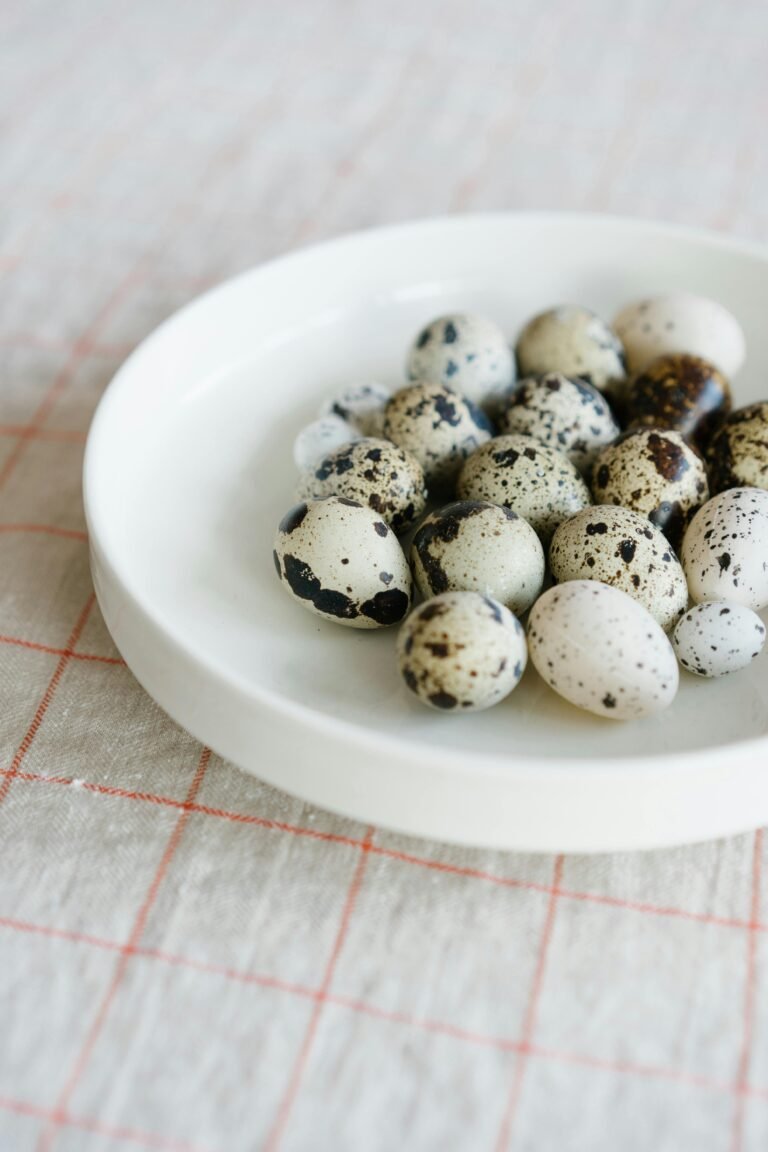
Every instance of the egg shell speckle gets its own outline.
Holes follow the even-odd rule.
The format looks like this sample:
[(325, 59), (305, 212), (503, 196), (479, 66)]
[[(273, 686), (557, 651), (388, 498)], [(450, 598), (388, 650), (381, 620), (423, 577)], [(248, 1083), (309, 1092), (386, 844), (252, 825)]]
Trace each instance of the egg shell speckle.
[(593, 581), (578, 580), (550, 589), (536, 602), (529, 617), (528, 638), (531, 661), (547, 684), (572, 704), (602, 717), (617, 720), (638, 719), (669, 707), (675, 697), (679, 682), (678, 666), (672, 646), (659, 625), (639, 603), (617, 588)]
[(645, 299), (631, 303), (621, 310), (613, 321), (613, 328), (624, 345), (629, 370), (634, 373), (644, 370), (655, 358), (671, 353), (689, 353), (701, 357), (715, 365), (728, 377), (733, 376), (742, 367), (745, 357), (745, 341), (743, 332), (736, 318), (716, 301), (690, 293), (672, 293)]
[(445, 486), (452, 482), (465, 459), (480, 445), (490, 439), (492, 431), (489, 420), (479, 408), (457, 392), (437, 383), (420, 383), (403, 388), (394, 394), (387, 406), (384, 425), (384, 435), (414, 455), (422, 467), (428, 486)]
[(564, 454), (525, 435), (510, 434), (495, 438), (477, 450), (462, 467), (457, 486), (457, 493), (461, 500), (480, 500), (512, 508), (530, 524), (544, 542), (548, 542), (558, 525), (592, 502), (589, 490), (578, 471)]
[(623, 380), (626, 373), (623, 347), (617, 336), (603, 320), (588, 309), (572, 305), (564, 305), (537, 315), (526, 324), (519, 336), (516, 349), (519, 372), (524, 377), (553, 372), (584, 377), (601, 391), (617, 381)]
[(724, 375), (710, 363), (698, 357), (684, 354), (672, 354), (658, 358), (629, 382), (624, 396), (628, 428), (651, 427), (676, 430), (703, 447), (708, 443), (730, 410), (731, 404), (730, 384)]
[(527, 663), (527, 649), (524, 631), (516, 617), (497, 601), (472, 591), (447, 592), (431, 599), (414, 610), (398, 633), (397, 653), (400, 672), (408, 688), (425, 704), (443, 711), (477, 711), (493, 706), (509, 694), (519, 683)]
[(364, 438), (341, 447), (324, 458), (314, 470), (304, 475), (297, 493), (299, 500), (321, 498), (331, 495), (341, 495), (367, 506), (378, 513), (398, 534), (408, 530), (424, 510), (427, 494), (422, 469), (417, 460), (408, 452), (387, 440), (372, 438)]
[(530, 435), (539, 441), (565, 453), (574, 465), (582, 472), (588, 471), (593, 460), (602, 447), (612, 442), (620, 433), (620, 429), (604, 396), (592, 385), (578, 377), (568, 377), (558, 372), (521, 381), (517, 390), (495, 419), (500, 433), (518, 433)]
[(746, 667), (760, 654), (764, 645), (766, 633), (765, 626), (755, 612), (741, 604), (713, 601), (694, 606), (679, 622), (673, 634), (673, 645), (682, 666), (692, 673), (702, 677), (718, 677)]
[(293, 455), (296, 466), (302, 472), (315, 468), (326, 455), (343, 445), (360, 438), (360, 433), (347, 421), (337, 415), (333, 414), (322, 417), (304, 427), (296, 436), (293, 447)]
[(691, 596), (695, 602), (719, 600), (733, 601), (758, 611), (768, 605), (768, 490), (745, 487), (727, 490), (715, 496), (696, 513), (684, 536), (681, 554)]
[(615, 444), (604, 449), (595, 462), (592, 478), (592, 493), (596, 504), (615, 504), (631, 509), (645, 516), (662, 530), (675, 548), (680, 546), (685, 528), (696, 511), (709, 497), (707, 474), (703, 461), (679, 433), (670, 430), (638, 429), (625, 435)]
[(747, 486), (768, 489), (768, 402), (763, 401), (741, 408), (731, 413), (710, 444), (707, 455), (713, 492), (717, 493), (730, 488)]
[(600, 505), (586, 509), (561, 525), (553, 537), (549, 553), (550, 568), (559, 584), (575, 580), (594, 580), (616, 587), (639, 602), (667, 632), (674, 625), (688, 606), (688, 591), (683, 570), (671, 546), (661, 531), (638, 513), (612, 505)]
[(370, 629), (399, 623), (409, 610), (411, 595), (411, 573), (398, 539), (376, 512), (344, 497), (332, 496), (326, 499), (299, 503), (289, 510), (280, 522), (274, 542), (274, 560), (277, 573), (286, 592), (305, 608), (329, 620), (355, 628)]
[(431, 513), (421, 525), (415, 535), (411, 552), (411, 562), (415, 583), (421, 595), (426, 598), (448, 591), (478, 591), (500, 602), (517, 615), (527, 610), (542, 590), (545, 573), (545, 557), (539, 538), (527, 522), (510, 509), (486, 502), (465, 501), (451, 504)]
[(380, 437), (383, 431), (384, 415), (387, 404), (391, 396), (391, 389), (378, 382), (370, 382), (349, 387), (325, 402), (320, 411), (320, 416), (335, 415), (344, 420), (359, 432), (363, 437)]
[(417, 335), (408, 353), (406, 368), (408, 378), (413, 381), (438, 382), (450, 387), (480, 406), (492, 407), (497, 399), (515, 380), (515, 366), (512, 351), (502, 330), (491, 320), (482, 316), (466, 313), (454, 313), (438, 317), (425, 326)]

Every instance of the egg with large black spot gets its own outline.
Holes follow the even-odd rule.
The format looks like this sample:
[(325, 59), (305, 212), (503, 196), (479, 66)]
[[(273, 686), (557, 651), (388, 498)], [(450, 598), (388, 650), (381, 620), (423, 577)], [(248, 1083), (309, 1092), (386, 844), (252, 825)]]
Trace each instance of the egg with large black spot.
[(708, 446), (707, 454), (712, 490), (716, 493), (730, 488), (750, 486), (768, 490), (768, 401), (761, 401), (731, 412)]
[(399, 623), (408, 612), (411, 601), (412, 578), (406, 558), (396, 536), (380, 516), (370, 508), (341, 496), (331, 496), (325, 499), (300, 502), (288, 511), (279, 524), (275, 538), (273, 557), (277, 574), (286, 593), (301, 606), (327, 620), (354, 628), (371, 629)]
[(445, 487), (452, 483), (463, 462), (477, 447), (490, 439), (493, 429), (484, 412), (464, 396), (439, 383), (423, 382), (405, 387), (394, 394), (387, 405), (384, 422), (384, 436), (411, 453), (422, 467), (428, 487)]
[(729, 381), (718, 368), (702, 358), (688, 354), (670, 354), (660, 357), (631, 379), (625, 391), (625, 408), (628, 428), (647, 427), (675, 430), (702, 448), (706, 446), (724, 420), (731, 407), (731, 391)]
[(639, 429), (627, 433), (614, 444), (602, 450), (595, 462), (592, 474), (592, 493), (596, 504), (613, 504), (625, 507), (644, 515), (662, 530), (675, 548), (679, 547), (686, 527), (697, 510), (709, 497), (707, 473), (702, 459), (679, 432), (659, 429)]
[(442, 383), (483, 407), (491, 409), (515, 380), (515, 364), (511, 348), (504, 333), (495, 322), (481, 315), (466, 313), (452, 313), (438, 317), (422, 328), (413, 341), (407, 357), (406, 372), (410, 380)]

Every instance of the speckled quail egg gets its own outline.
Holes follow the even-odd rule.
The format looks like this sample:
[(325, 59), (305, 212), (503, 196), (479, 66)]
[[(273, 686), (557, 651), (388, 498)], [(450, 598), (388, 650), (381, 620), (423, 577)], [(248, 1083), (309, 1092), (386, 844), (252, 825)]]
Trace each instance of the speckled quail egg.
[(559, 524), (591, 503), (590, 493), (578, 471), (563, 453), (521, 434), (511, 434), (495, 438), (477, 450), (465, 463), (459, 476), (457, 492), (460, 499), (486, 501), (511, 508), (526, 520), (546, 544)]
[(491, 426), (483, 411), (463, 396), (438, 383), (417, 383), (404, 388), (395, 393), (388, 403), (385, 415), (384, 432), (385, 436), (414, 455), (422, 467), (427, 485), (439, 487), (448, 485), (452, 482), (465, 459), (480, 445), (489, 440), (492, 432)]
[(457, 591), (437, 596), (416, 608), (402, 626), (398, 635), (397, 652), (400, 672), (408, 688), (424, 703), (440, 710), (455, 711), (483, 710), (496, 704), (510, 693), (519, 683), (527, 662), (527, 650), (523, 628), (515, 616), (505, 607), (493, 599), (473, 591)]
[(323, 417), (305, 426), (296, 436), (293, 447), (293, 455), (296, 466), (302, 472), (312, 469), (329, 453), (343, 445), (360, 438), (360, 434), (353, 426), (336, 414), (332, 414)]
[(768, 402), (763, 401), (738, 409), (730, 414), (709, 445), (707, 458), (710, 469), (710, 478), (713, 491), (719, 492), (729, 488), (746, 486), (768, 489)]
[(677, 431), (703, 448), (725, 418), (731, 406), (731, 392), (728, 380), (710, 363), (698, 357), (685, 354), (672, 354), (658, 358), (629, 382), (624, 396), (628, 428), (647, 426)]
[(338, 448), (323, 459), (314, 470), (304, 474), (296, 496), (302, 500), (338, 495), (344, 496), (371, 508), (399, 534), (408, 530), (424, 510), (427, 494), (421, 466), (412, 455), (388, 440), (364, 438)]
[(406, 368), (408, 379), (415, 381), (438, 382), (450, 387), (480, 406), (491, 409), (499, 397), (514, 382), (515, 366), (511, 348), (502, 330), (491, 320), (483, 316), (466, 313), (453, 313), (436, 318), (418, 333), (408, 353)]
[(587, 472), (600, 448), (611, 443), (621, 432), (606, 399), (595, 387), (579, 377), (570, 377), (557, 373), (550, 373), (540, 377), (525, 379), (495, 418), (500, 433), (524, 433), (564, 453), (580, 471)]
[(768, 491), (749, 487), (726, 490), (715, 496), (696, 513), (684, 536), (681, 557), (692, 599), (696, 602), (726, 600), (742, 604), (756, 611), (768, 606)]
[(320, 411), (320, 416), (335, 415), (343, 419), (363, 436), (378, 437), (382, 436), (385, 408), (391, 396), (391, 389), (378, 382), (370, 382), (349, 387), (325, 402)]
[(411, 573), (397, 537), (376, 512), (344, 497), (331, 496), (325, 499), (296, 504), (281, 520), (274, 543), (274, 563), (284, 589), (302, 606), (328, 620), (357, 628), (370, 629), (398, 623), (408, 613), (411, 597)]
[(637, 719), (663, 710), (672, 703), (679, 685), (679, 673), (674, 651), (662, 628), (641, 604), (616, 587), (590, 580), (577, 580), (550, 589), (536, 602), (529, 617), (528, 638), (531, 661), (546, 683), (572, 704), (602, 717), (618, 720)]
[(596, 580), (620, 589), (644, 606), (665, 631), (669, 630), (684, 612), (688, 603), (688, 591), (683, 570), (671, 546), (662, 532), (641, 515), (628, 509), (609, 504), (585, 509), (560, 526), (553, 537), (549, 552), (550, 567), (555, 580), (560, 583), (576, 580)]
[(601, 391), (625, 377), (624, 353), (620, 340), (604, 321), (588, 309), (572, 305), (564, 305), (539, 314), (529, 321), (520, 334), (516, 348), (518, 368), (521, 376), (532, 376), (552, 372), (556, 372), (584, 377)]
[(638, 429), (623, 436), (617, 443), (604, 449), (597, 458), (592, 475), (592, 493), (596, 504), (615, 504), (631, 509), (645, 516), (663, 531), (675, 548), (679, 548), (685, 528), (696, 511), (709, 497), (707, 476), (703, 461), (678, 432), (648, 429)]
[(513, 510), (489, 503), (476, 501), (464, 501), (450, 504), (430, 514), (420, 526), (414, 537), (411, 553), (411, 563), (415, 583), (421, 595), (426, 598), (448, 591), (478, 591), (499, 601), (517, 615), (527, 611), (541, 591), (545, 574), (545, 560), (542, 546), (534, 529)]
[(766, 630), (758, 615), (743, 604), (713, 601), (694, 606), (679, 622), (675, 629), (672, 641), (680, 663), (690, 672), (703, 677), (718, 677), (746, 667), (760, 654), (765, 642)]
[(680, 292), (644, 299), (625, 306), (614, 319), (613, 327), (624, 346), (629, 372), (643, 371), (656, 357), (673, 353), (689, 353), (703, 358), (716, 366), (727, 377), (735, 375), (745, 360), (745, 342), (742, 330), (734, 316), (716, 301), (690, 293)]

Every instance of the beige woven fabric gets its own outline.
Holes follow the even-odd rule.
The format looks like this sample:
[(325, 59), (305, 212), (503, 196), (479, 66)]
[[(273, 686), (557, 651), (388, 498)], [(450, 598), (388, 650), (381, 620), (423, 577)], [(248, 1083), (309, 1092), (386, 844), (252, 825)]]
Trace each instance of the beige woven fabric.
[(434, 213), (485, 208), (596, 209), (655, 216), (767, 238), (768, 9), (762, 0), (713, 1), (353, 0), (139, 0), (123, 5), (72, 0), (3, 0), (0, 31), (0, 357), (0, 1152), (108, 1152), (136, 1147), (222, 1152), (615, 1152), (760, 1152), (768, 1146), (768, 924), (761, 836), (647, 855), (556, 859), (458, 850), (366, 829), (303, 806), (208, 756), (159, 712), (120, 662), (92, 601), (80, 490), (83, 441), (95, 404), (126, 352), (202, 286), (299, 244), (353, 228)]

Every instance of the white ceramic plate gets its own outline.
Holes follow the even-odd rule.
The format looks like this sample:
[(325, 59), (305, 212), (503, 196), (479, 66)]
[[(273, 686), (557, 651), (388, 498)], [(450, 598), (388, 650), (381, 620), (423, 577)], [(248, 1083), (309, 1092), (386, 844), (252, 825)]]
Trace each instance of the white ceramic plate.
[(346, 384), (373, 377), (393, 384), (401, 380), (405, 348), (419, 324), (451, 309), (475, 310), (493, 316), (510, 335), (537, 309), (576, 300), (608, 316), (637, 295), (684, 288), (713, 296), (734, 311), (746, 330), (749, 360), (735, 387), (739, 405), (768, 394), (768, 254), (745, 244), (637, 221), (574, 215), (508, 214), (433, 220), (351, 236), (289, 256), (226, 283), (175, 315), (135, 352), (117, 374), (96, 414), (86, 451), (85, 494), (97, 594), (108, 625), (129, 666), (159, 704), (184, 727), (242, 768), (319, 806), (405, 832), (468, 844), (531, 850), (593, 851), (658, 846), (732, 833), (768, 821), (768, 659), (719, 683), (684, 677), (671, 711), (630, 725), (601, 721), (564, 704), (530, 669), (511, 698), (488, 713), (450, 717), (425, 710), (401, 686), (394, 663), (394, 631), (358, 632), (323, 622), (291, 602), (275, 578), (271, 555), (274, 526), (293, 499), (292, 439), (327, 394)]

